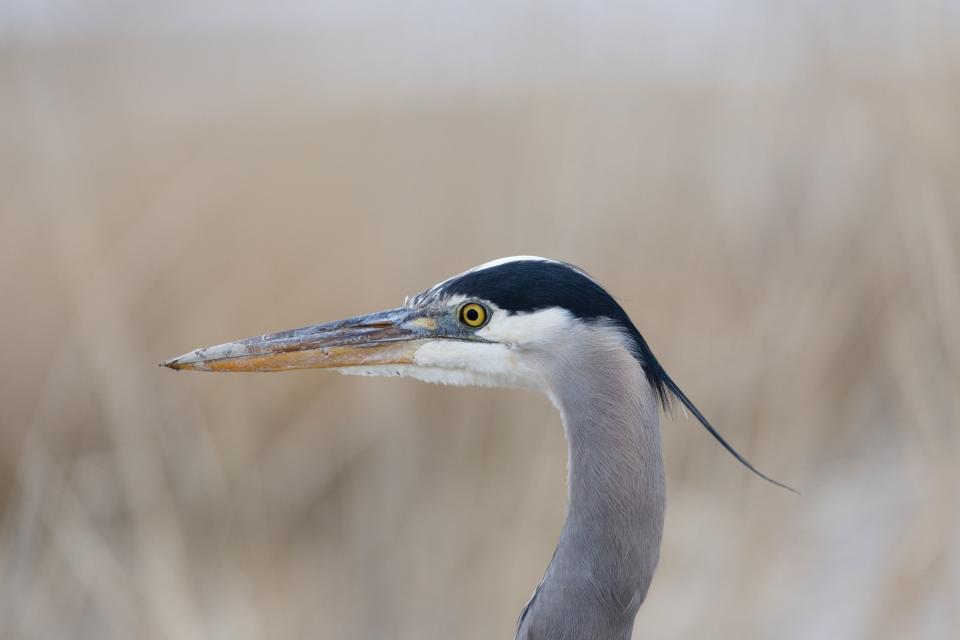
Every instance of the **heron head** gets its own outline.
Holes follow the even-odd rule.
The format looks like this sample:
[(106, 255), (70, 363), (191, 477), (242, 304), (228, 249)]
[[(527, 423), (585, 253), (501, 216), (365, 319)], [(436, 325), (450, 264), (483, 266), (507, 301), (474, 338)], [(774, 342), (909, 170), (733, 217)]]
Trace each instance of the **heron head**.
[(654, 394), (665, 408), (674, 395), (727, 451), (754, 473), (780, 486), (793, 490), (759, 472), (720, 435), (663, 369), (621, 306), (587, 274), (571, 264), (529, 256), (498, 259), (448, 279), (407, 300), (402, 307), (338, 321), (249, 338), (196, 350), (161, 364), (170, 368), (210, 371), (274, 371), (310, 368), (334, 369), (346, 374), (412, 377), (429, 382), (460, 385), (541, 388), (556, 402), (550, 377), (585, 365), (580, 359), (593, 358), (593, 372), (615, 361), (639, 364)]
[(211, 371), (272, 371), (308, 368), (335, 369), (345, 374), (403, 376), (431, 382), (462, 385), (545, 388), (543, 367), (566, 340), (588, 328), (602, 330), (640, 361), (653, 387), (662, 394), (660, 369), (639, 333), (616, 301), (586, 273), (570, 264), (531, 256), (522, 256), (492, 261), (448, 279), (406, 300), (402, 307), (347, 319), (264, 335), (196, 350), (162, 364), (171, 368)]

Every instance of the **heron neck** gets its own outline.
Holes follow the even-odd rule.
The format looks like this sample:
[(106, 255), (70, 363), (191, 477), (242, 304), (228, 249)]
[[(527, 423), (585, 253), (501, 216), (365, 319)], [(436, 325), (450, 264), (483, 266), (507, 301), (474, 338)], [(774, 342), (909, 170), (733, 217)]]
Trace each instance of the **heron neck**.
[(555, 554), (539, 587), (521, 618), (517, 637), (629, 639), (635, 616), (647, 592), (659, 557), (664, 513), (665, 490), (661, 452), (658, 408), (655, 396), (636, 359), (621, 347), (603, 349), (596, 343), (579, 341), (575, 347), (579, 352), (563, 354), (567, 362), (577, 362), (577, 368), (557, 367), (549, 383), (552, 395), (562, 414), (569, 451), (568, 501), (566, 519)]

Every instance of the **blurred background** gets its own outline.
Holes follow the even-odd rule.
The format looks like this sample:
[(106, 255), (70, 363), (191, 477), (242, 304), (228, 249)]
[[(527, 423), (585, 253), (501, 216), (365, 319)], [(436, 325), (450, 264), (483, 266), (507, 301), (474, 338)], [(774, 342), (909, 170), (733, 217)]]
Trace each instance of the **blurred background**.
[(566, 450), (559, 419), (546, 399), (530, 392), (444, 388), (391, 379), (356, 379), (313, 371), (268, 375), (173, 374), (155, 363), (196, 347), (384, 308), (448, 276), (500, 255), (539, 254), (580, 264), (618, 296), (671, 374), (726, 436), (758, 467), (802, 491), (795, 496), (752, 477), (681, 412), (663, 421), (669, 505), (661, 565), (636, 626), (636, 638), (956, 638), (960, 632), (960, 331), (960, 2), (929, 0), (834, 1), (544, 2), (122, 2), (118, 0), (8, 0), (0, 6), (0, 326), (0, 638), (512, 638), (517, 616), (551, 557), (564, 515)]

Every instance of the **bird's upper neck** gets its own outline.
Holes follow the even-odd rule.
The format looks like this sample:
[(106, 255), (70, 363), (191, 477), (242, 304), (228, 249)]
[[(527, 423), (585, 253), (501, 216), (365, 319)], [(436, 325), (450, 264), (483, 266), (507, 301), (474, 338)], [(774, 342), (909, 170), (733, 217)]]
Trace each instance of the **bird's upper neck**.
[(546, 381), (551, 397), (562, 413), (569, 452), (568, 500), (566, 519), (553, 560), (520, 620), (518, 639), (548, 638), (555, 640), (580, 638), (629, 639), (637, 610), (645, 596), (658, 561), (664, 514), (665, 493), (657, 400), (639, 364), (611, 329), (584, 329), (585, 335), (566, 342), (555, 355), (577, 366), (544, 367), (553, 372)]

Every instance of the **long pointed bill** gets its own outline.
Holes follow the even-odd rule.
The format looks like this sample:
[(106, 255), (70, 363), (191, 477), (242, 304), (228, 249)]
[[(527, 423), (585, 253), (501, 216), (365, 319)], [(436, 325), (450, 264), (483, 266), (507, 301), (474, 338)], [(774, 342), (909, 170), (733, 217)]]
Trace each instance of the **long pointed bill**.
[(400, 308), (343, 320), (264, 335), (196, 350), (160, 364), (169, 368), (220, 372), (258, 371), (262, 372), (310, 368), (338, 368), (360, 366), (412, 364), (415, 351), (437, 333), (437, 321), (413, 309)]

